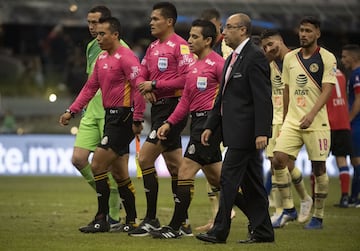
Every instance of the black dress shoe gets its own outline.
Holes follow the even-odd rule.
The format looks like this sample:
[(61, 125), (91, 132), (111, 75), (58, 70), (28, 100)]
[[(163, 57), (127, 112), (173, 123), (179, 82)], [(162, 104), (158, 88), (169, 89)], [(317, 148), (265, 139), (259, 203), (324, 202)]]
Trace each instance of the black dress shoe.
[(274, 242), (274, 239), (260, 239), (252, 237), (251, 238), (244, 240), (239, 240), (238, 243), (243, 244), (248, 244), (259, 243)]
[(208, 242), (216, 244), (217, 243), (223, 243), (227, 242), (224, 240), (220, 240), (216, 238), (216, 236), (206, 233), (201, 233), (197, 235), (196, 234), (196, 238), (202, 241)]

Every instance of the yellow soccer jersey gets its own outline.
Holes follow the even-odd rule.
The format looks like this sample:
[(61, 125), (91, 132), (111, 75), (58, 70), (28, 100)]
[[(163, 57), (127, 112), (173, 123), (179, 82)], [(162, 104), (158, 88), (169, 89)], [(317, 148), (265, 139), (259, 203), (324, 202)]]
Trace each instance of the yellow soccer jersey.
[(221, 48), (224, 60), (225, 59), (227, 59), (227, 57), (231, 54), (233, 50), (228, 46), (226, 45), (225, 40), (222, 40)]
[(282, 124), (283, 122), (283, 95), (284, 85), (282, 81), (281, 80), (281, 71), (282, 65), (281, 67), (281, 62), (272, 61), (270, 64), (271, 76), (270, 75), (272, 86), (272, 91), (273, 113), (273, 120), (272, 124)]
[[(305, 115), (309, 113), (321, 94), (322, 83), (327, 83), (336, 84), (336, 60), (335, 56), (324, 48), (319, 47), (317, 51), (308, 59), (303, 58), (300, 48), (287, 53), (284, 59), (282, 77), (283, 83), (289, 85), (289, 103), (288, 112), (284, 124), (294, 128), (299, 129), (300, 119)], [(315, 117), (313, 122), (307, 130), (313, 131), (318, 130), (330, 129), (326, 108), (325, 104)]]

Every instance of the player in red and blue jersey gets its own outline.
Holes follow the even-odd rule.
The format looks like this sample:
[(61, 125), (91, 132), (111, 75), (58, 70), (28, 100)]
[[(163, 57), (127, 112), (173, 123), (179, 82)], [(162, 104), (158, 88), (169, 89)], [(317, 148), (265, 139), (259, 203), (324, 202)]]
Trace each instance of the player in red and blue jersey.
[(350, 154), (352, 164), (354, 169), (354, 173), (352, 181), (351, 192), (349, 203), (350, 206), (354, 206), (360, 209), (360, 202), (359, 198), (360, 188), (360, 45), (350, 44), (343, 47), (342, 52), (342, 56), (341, 60), (346, 69), (352, 70), (348, 80), (348, 91), (349, 113), (349, 117), (351, 125), (352, 143), (353, 150), (351, 156)]
[(352, 145), (350, 126), (348, 107), (346, 87), (346, 78), (340, 70), (337, 70), (336, 74), (337, 80), (326, 106), (331, 130), (331, 145), (330, 149), (333, 155), (335, 156), (337, 165), (339, 170), (339, 174), (341, 193), (340, 203), (335, 205), (344, 208), (348, 207), (349, 201), (349, 190), (350, 178), (349, 167), (346, 158), (351, 154), (352, 148), (351, 143)]

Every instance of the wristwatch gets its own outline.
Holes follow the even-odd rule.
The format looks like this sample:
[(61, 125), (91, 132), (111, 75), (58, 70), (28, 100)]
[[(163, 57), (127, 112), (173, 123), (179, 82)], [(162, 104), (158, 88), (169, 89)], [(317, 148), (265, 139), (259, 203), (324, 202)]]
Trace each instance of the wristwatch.
[(151, 86), (153, 90), (156, 89), (156, 85), (157, 81), (155, 80), (154, 79), (151, 83)]
[(71, 117), (74, 118), (75, 114), (76, 113), (73, 113), (70, 109), (66, 109), (65, 112), (66, 113), (70, 113)]

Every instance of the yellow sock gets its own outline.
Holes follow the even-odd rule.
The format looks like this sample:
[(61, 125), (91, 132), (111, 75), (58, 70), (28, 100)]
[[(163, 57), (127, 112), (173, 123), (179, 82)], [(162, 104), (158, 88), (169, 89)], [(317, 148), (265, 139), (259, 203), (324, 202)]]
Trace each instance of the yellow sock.
[(279, 191), (277, 182), (276, 177), (275, 175), (272, 175), (272, 187), (271, 192), (274, 203), (276, 214), (281, 214), (283, 210), (282, 203), (282, 199)]
[(288, 168), (278, 170), (274, 170), (274, 173), (276, 176), (278, 187), (281, 197), (282, 205), (284, 209), (289, 209), (294, 208), (294, 204), (292, 196), (291, 187), (291, 177)]
[(292, 183), (293, 183), (298, 194), (302, 201), (308, 197), (308, 194), (305, 187), (301, 171), (296, 167), (291, 171), (290, 175), (291, 174)]
[(323, 174), (323, 175), (315, 177), (315, 201), (314, 206), (315, 210), (314, 211), (314, 217), (321, 218), (323, 218), (324, 214), (325, 200), (328, 194), (329, 183), (329, 179), (327, 173)]

